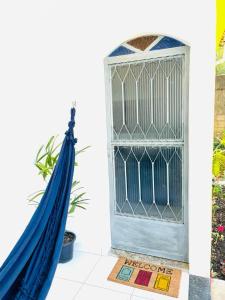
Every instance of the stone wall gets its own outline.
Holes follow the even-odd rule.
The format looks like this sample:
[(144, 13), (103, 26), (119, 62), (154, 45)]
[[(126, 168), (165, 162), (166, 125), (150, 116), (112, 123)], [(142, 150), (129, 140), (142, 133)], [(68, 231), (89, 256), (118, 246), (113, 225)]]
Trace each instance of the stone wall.
[(221, 134), (221, 132), (225, 131), (225, 75), (220, 75), (222, 76), (216, 76), (216, 85), (215, 104), (215, 109), (214, 126), (214, 130), (215, 136), (217, 136)]

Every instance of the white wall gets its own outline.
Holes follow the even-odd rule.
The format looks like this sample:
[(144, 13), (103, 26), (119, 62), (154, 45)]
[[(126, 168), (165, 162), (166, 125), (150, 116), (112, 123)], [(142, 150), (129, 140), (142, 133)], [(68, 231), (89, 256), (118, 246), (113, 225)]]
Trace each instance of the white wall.
[(84, 1), (60, 0), (18, 1), (9, 0), (0, 2), (0, 122), (1, 145), (0, 150), (1, 183), (0, 218), (0, 259), (3, 260), (21, 233), (34, 210), (26, 204), (26, 196), (40, 187), (41, 181), (37, 176), (37, 172), (32, 165), (38, 146), (47, 140), (50, 135), (60, 133), (62, 138), (67, 125), (70, 102), (76, 97), (78, 105), (76, 134), (79, 142), (78, 147), (85, 145), (93, 146), (79, 159), (80, 167), (77, 171), (79, 177), (88, 191), (88, 195), (91, 200), (87, 212), (79, 212), (69, 222), (68, 226), (77, 232), (80, 248), (99, 252), (108, 250), (109, 242), (108, 182), (107, 168), (103, 58), (124, 40), (146, 33), (160, 33), (174, 36), (185, 41), (191, 46), (190, 85), (190, 187), (189, 191), (190, 203), (190, 273), (209, 277), (210, 251), (210, 199), (212, 126), (214, 87), (214, 54), (215, 11), (213, 1), (176, 0), (166, 1), (161, 0), (123, 1)]

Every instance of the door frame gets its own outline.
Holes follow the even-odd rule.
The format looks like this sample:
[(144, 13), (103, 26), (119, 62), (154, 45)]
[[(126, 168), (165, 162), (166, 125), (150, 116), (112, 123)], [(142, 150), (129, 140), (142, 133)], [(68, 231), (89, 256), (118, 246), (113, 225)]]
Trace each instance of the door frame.
[[(189, 141), (188, 143), (189, 136), (188, 132), (189, 116), (189, 70), (190, 50), (189, 46), (182, 46), (180, 47), (149, 51), (150, 52), (137, 53), (126, 55), (111, 57), (107, 57), (104, 59), (105, 79), (105, 89), (106, 111), (107, 135), (107, 146), (108, 166), (109, 186), (110, 208), (110, 222), (111, 242), (112, 248), (114, 248), (161, 257), (187, 262), (189, 262), (189, 229), (188, 188), (189, 175), (188, 168), (188, 153)], [(115, 207), (116, 200), (115, 185), (115, 176), (114, 161), (112, 137), (113, 137), (113, 123), (112, 100), (110, 70), (111, 65), (116, 64), (129, 62), (140, 61), (170, 56), (174, 56), (177, 55), (184, 55), (183, 88), (183, 131), (183, 137), (184, 141), (183, 152), (183, 184), (182, 188), (183, 198), (183, 211), (184, 211), (182, 224), (186, 224), (185, 233), (186, 246), (183, 255), (179, 257), (176, 255), (169, 255), (170, 257), (163, 251), (153, 251), (143, 250), (143, 247), (139, 247), (138, 245), (134, 245), (131, 249), (126, 249), (126, 247), (114, 244), (113, 242), (112, 229), (114, 225)], [(154, 220), (150, 219), (156, 226), (166, 221)], [(126, 218), (134, 218), (131, 216), (126, 216)], [(178, 223), (174, 223), (174, 227), (178, 225)], [(140, 217), (140, 226), (142, 222)]]

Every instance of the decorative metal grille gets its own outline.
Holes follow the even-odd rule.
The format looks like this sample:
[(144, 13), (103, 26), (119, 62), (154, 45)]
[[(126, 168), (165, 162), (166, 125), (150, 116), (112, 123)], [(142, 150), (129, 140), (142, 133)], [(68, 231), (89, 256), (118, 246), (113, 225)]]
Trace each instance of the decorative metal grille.
[(136, 216), (178, 222), (183, 222), (183, 176), (182, 172), (183, 166), (183, 145), (184, 141), (183, 132), (183, 72), (184, 58), (181, 54), (176, 56), (129, 63), (122, 63), (111, 66), (111, 80), (113, 127), (113, 136), (112, 141), (115, 173), (115, 192), (116, 196), (115, 211), (118, 214)]
[(121, 214), (154, 218), (163, 220), (168, 220), (178, 222), (182, 221), (182, 151), (181, 147), (147, 147), (135, 146), (131, 147), (125, 146), (114, 146), (115, 170), (116, 200), (116, 211)]
[(152, 60), (147, 62), (117, 65), (111, 68), (112, 99), (113, 105), (113, 119), (114, 139), (122, 140), (133, 139), (142, 139), (159, 140), (161, 139), (182, 140), (183, 135), (182, 116), (182, 77), (183, 57), (179, 56), (171, 58)]

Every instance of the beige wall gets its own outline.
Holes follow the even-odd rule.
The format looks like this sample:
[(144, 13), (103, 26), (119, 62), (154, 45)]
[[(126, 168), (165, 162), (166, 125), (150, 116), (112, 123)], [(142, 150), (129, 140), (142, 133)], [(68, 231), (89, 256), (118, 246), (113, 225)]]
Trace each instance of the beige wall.
[(216, 86), (215, 105), (215, 113), (214, 128), (215, 134), (216, 136), (220, 134), (221, 134), (222, 131), (225, 131), (225, 75), (221, 75), (216, 77)]

